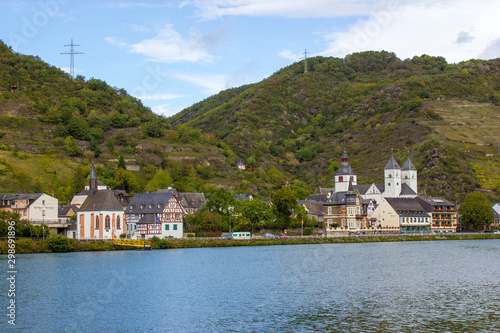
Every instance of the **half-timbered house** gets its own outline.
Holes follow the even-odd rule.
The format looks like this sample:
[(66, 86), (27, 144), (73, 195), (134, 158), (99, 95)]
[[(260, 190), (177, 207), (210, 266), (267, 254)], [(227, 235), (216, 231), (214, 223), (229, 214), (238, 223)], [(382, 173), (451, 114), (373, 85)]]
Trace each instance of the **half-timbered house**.
[(147, 193), (137, 194), (132, 198), (125, 211), (127, 224), (126, 228), (127, 238), (138, 239), (148, 239), (155, 236), (161, 238), (182, 238), (183, 234), (183, 218), (186, 213), (179, 200), (172, 192), (158, 192), (154, 193)]

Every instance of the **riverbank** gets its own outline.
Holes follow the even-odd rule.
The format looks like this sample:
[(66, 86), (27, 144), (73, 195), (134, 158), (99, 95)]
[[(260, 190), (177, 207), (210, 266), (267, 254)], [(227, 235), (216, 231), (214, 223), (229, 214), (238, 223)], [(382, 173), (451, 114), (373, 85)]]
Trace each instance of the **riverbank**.
[[(277, 239), (259, 239), (237, 240), (205, 239), (201, 240), (193, 239), (165, 239), (153, 238), (151, 242), (152, 249), (168, 249), (191, 248), (216, 247), (255, 246), (289, 245), (312, 244), (347, 243), (384, 242), (423, 241), (456, 240), (491, 239), (500, 239), (500, 235), (496, 234), (480, 233), (475, 234), (451, 234), (429, 235), (397, 235), (336, 237), (326, 238), (321, 237), (301, 238)], [(72, 239), (68, 239), (62, 236), (55, 236), (46, 240), (36, 241), (29, 239), (20, 239), (16, 240), (15, 254), (32, 253), (55, 253), (72, 252), (105, 251), (133, 250), (135, 247), (122, 246), (116, 245), (108, 241), (79, 241)], [(7, 254), (9, 249), (7, 241), (0, 242), (0, 254)]]

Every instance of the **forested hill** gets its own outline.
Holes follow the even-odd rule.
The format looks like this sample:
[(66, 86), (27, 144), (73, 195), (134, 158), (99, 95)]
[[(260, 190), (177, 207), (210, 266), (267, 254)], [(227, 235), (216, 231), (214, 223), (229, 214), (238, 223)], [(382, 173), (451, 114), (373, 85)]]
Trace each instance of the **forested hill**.
[(89, 139), (89, 129), (94, 130), (100, 128), (105, 131), (112, 128), (135, 127), (157, 118), (151, 110), (143, 106), (141, 101), (127, 94), (125, 90), (111, 87), (104, 81), (93, 78), (86, 81), (84, 77), (78, 76), (74, 80), (61, 70), (42, 61), (39, 57), (15, 53), (6, 45), (0, 41), (0, 101), (3, 115), (18, 116), (29, 116), (34, 117), (45, 123), (59, 125), (57, 130), (66, 132), (75, 138), (84, 140)]
[[(260, 82), (224, 91), (192, 106), (169, 119), (154, 114), (137, 99), (97, 78), (72, 77), (36, 57), (16, 53), (0, 41), (0, 192), (46, 192), (66, 201), (81, 189), (90, 169), (89, 162), (95, 161), (99, 178), (110, 187), (125, 189), (129, 194), (173, 186), (180, 191), (206, 191), (208, 186), (223, 186), (237, 193), (251, 192), (258, 197), (267, 197), (287, 181), (302, 199), (316, 190), (317, 186), (330, 187), (345, 148), (359, 183), (382, 182), (384, 167), (392, 153), (399, 163), (404, 163), (409, 153), (419, 173), (419, 189), (429, 195), (438, 195), (459, 202), (465, 193), (478, 189), (488, 194), (491, 200), (500, 201), (500, 165), (496, 144), (499, 140), (500, 60), (472, 60), (457, 64), (449, 64), (441, 57), (421, 56), (403, 60), (388, 52), (366, 52), (349, 55), (345, 59), (318, 57), (307, 60), (308, 70), (305, 74), (303, 61), (284, 68)], [(241, 172), (234, 167), (240, 159), (253, 171)]]
[(351, 163), (361, 182), (382, 181), (384, 167), (392, 153), (400, 163), (404, 163), (409, 153), (419, 172), (420, 188), (428, 194), (444, 196), (452, 200), (460, 199), (462, 194), (479, 188), (497, 198), (500, 191), (500, 165), (496, 143), (500, 141), (500, 59), (487, 61), (473, 60), (449, 65), (444, 58), (424, 55), (404, 60), (389, 52), (364, 52), (348, 55), (345, 59), (318, 57), (307, 59), (308, 72), (304, 74), (304, 61), (286, 67), (259, 83), (225, 91), (190, 107), (170, 119), (173, 124), (184, 124), (212, 133), (227, 144), (226, 152), (246, 161), (247, 165), (262, 168), (278, 165), (289, 174), (310, 184), (330, 186), (332, 176), (339, 164), (341, 154), (345, 148), (351, 159)]

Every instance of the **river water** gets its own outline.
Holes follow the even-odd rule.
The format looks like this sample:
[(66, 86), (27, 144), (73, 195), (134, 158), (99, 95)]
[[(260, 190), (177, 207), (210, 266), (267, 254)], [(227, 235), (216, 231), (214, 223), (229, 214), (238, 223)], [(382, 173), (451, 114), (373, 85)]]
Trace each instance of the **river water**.
[[(16, 277), (16, 331), (25, 332), (496, 332), (500, 331), (500, 240), (477, 240), (336, 244), (192, 249), (19, 255), (16, 262), (18, 273)], [(0, 285), (4, 309), (8, 304), (6, 279), (2, 279)], [(10, 327), (5, 310), (0, 325), (2, 333)], [(7, 267), (7, 257), (0, 256), (3, 261)]]

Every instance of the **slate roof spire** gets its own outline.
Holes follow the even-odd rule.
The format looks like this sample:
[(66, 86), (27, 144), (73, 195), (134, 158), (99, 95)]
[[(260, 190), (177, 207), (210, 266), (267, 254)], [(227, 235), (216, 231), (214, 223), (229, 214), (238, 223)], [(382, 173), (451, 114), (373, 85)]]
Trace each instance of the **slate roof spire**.
[(386, 165), (384, 169), (401, 169), (399, 165), (394, 158), (393, 155), (392, 155), (390, 159)]
[(92, 162), (91, 170), (89, 178), (89, 185), (90, 195), (92, 196), (98, 188), (98, 181), (96, 173), (95, 168), (94, 162)]
[(416, 169), (410, 159), (408, 158), (403, 167), (402, 170), (416, 170)]

